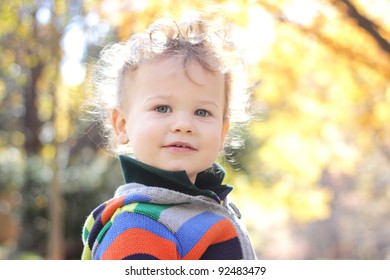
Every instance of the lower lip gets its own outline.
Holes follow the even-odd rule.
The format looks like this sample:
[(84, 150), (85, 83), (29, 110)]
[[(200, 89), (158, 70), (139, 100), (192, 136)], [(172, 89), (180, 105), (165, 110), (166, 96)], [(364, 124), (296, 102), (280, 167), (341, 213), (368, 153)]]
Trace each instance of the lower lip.
[(195, 151), (197, 150), (188, 147), (184, 147), (170, 146), (164, 146), (163, 148), (168, 150), (169, 152), (176, 153), (190, 153)]

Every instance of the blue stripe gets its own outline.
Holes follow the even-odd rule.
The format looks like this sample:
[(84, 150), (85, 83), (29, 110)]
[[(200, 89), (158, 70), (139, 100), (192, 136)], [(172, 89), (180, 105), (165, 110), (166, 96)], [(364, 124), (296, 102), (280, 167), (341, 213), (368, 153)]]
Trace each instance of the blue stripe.
[(123, 205), (125, 205), (133, 203), (144, 202), (149, 202), (150, 200), (151, 199), (147, 196), (135, 194), (126, 196), (122, 204)]
[(229, 240), (219, 243), (215, 244), (209, 246), (200, 259), (207, 260), (236, 260), (243, 259), (243, 256), (241, 246), (239, 241), (237, 237), (236, 237)]
[(223, 219), (223, 217), (209, 212), (205, 212), (193, 217), (184, 223), (178, 230), (176, 234), (180, 242), (182, 250), (178, 252), (180, 256), (183, 257), (199, 242), (207, 231), (215, 224), (219, 221)]
[(101, 216), (106, 206), (106, 203), (105, 203), (103, 204), (102, 204), (93, 211), (92, 213), (93, 219), (94, 217), (94, 222), (88, 236), (88, 245), (91, 250), (93, 245), (93, 244), (97, 238), (97, 237), (99, 233), (103, 227), (104, 226), (101, 221)]
[(159, 259), (154, 256), (153, 255), (140, 253), (141, 254), (136, 254), (130, 255), (122, 259), (127, 260), (157, 260)]
[(128, 229), (132, 229), (136, 228), (143, 229), (155, 234), (160, 237), (164, 238), (177, 244), (177, 241), (173, 234), (163, 225), (156, 221), (146, 216), (136, 213), (129, 212), (126, 212), (118, 214), (109, 230), (107, 232), (97, 250), (95, 258), (100, 259), (111, 243), (121, 234)]

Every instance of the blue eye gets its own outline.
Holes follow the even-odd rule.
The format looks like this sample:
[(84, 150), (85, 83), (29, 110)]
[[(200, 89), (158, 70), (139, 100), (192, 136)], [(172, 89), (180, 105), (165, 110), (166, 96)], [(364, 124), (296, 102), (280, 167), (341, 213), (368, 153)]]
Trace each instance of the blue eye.
[(169, 106), (163, 105), (159, 105), (161, 106), (157, 106), (154, 110), (159, 113), (166, 113), (170, 112), (170, 110)]
[(199, 109), (195, 111), (195, 115), (201, 117), (208, 117), (210, 115), (208, 111), (203, 109)]

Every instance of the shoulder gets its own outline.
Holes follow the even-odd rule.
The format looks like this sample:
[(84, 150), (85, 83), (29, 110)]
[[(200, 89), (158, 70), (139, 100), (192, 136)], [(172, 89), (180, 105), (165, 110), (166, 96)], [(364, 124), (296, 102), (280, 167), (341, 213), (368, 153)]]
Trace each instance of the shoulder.
[[(147, 258), (168, 259), (173, 259), (177, 258), (176, 253), (177, 242), (173, 233), (160, 220), (160, 216), (163, 211), (173, 206), (171, 205), (161, 205), (150, 203), (150, 198), (144, 195), (136, 194), (132, 194), (113, 198), (98, 207), (88, 216), (83, 229), (84, 250), (83, 255), (83, 259), (122, 259), (131, 258), (136, 256), (144, 259), (147, 254)], [(168, 250), (160, 250), (165, 247)], [(157, 246), (158, 251), (154, 246)], [(142, 257), (137, 255), (142, 254)]]
[(117, 191), (116, 196), (98, 207), (90, 214), (85, 223), (83, 235), (85, 256), (89, 258), (107, 258), (111, 259), (138, 258), (142, 252), (148, 252), (146, 256), (161, 259), (200, 259), (208, 247), (214, 244), (224, 244), (224, 248), (238, 237), (237, 226), (232, 217), (232, 213), (225, 207), (206, 198), (195, 197), (169, 190), (149, 187), (135, 186), (125, 186)]

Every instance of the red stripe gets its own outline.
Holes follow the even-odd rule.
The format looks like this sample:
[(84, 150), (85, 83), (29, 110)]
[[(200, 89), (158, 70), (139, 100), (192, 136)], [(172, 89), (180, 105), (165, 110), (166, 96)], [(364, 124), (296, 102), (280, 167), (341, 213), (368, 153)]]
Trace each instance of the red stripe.
[(233, 238), (237, 237), (237, 233), (233, 225), (227, 219), (223, 219), (218, 222), (211, 227), (204, 235), (201, 239), (183, 259), (188, 260), (195, 260), (200, 258), (210, 245), (220, 243)]
[(117, 260), (126, 258), (128, 256), (136, 254), (148, 254), (156, 257), (157, 259), (170, 260), (179, 259), (175, 243), (173, 242), (158, 236), (146, 230), (136, 228), (127, 230), (120, 234), (109, 246), (102, 256), (102, 259), (106, 259)]
[(107, 222), (113, 215), (117, 209), (121, 207), (125, 198), (125, 196), (123, 196), (118, 198), (110, 200), (106, 205), (102, 213), (101, 217), (101, 221), (104, 226)]

